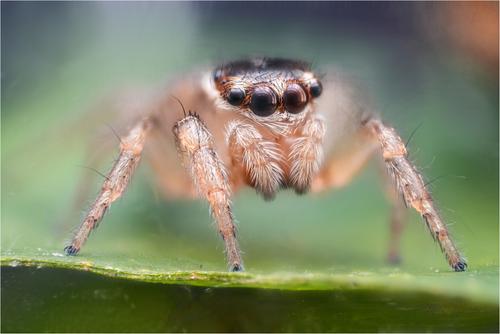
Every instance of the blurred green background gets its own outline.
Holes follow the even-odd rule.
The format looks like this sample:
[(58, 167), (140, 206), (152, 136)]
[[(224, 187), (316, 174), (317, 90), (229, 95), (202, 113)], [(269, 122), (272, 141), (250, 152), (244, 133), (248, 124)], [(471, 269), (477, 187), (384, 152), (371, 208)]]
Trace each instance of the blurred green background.
[[(499, 242), (498, 191), (498, 3), (322, 3), (316, 2), (272, 3), (81, 2), (65, 3), (2, 2), (2, 153), (1, 247), (2, 251), (2, 330), (74, 330), (79, 327), (52, 327), (44, 316), (29, 327), (22, 327), (12, 314), (22, 314), (28, 318), (45, 308), (48, 296), (27, 294), (51, 280), (67, 282), (68, 271), (45, 268), (60, 267), (98, 271), (107, 275), (125, 271), (130, 278), (141, 280), (141, 275), (199, 271), (225, 271), (223, 248), (203, 202), (161, 201), (148, 178), (151, 172), (146, 163), (140, 167), (125, 196), (115, 203), (77, 258), (62, 257), (62, 248), (87, 208), (72, 210), (78, 179), (91, 172), (91, 202), (103, 179), (80, 165), (107, 171), (115, 156), (110, 156), (105, 165), (90, 165), (85, 152), (87, 140), (111, 129), (87, 116), (100, 100), (128, 87), (159, 87), (174, 76), (202, 66), (247, 55), (283, 56), (311, 61), (320, 72), (333, 65), (350, 75), (374, 101), (386, 121), (395, 126), (405, 139), (418, 127), (410, 145), (411, 158), (431, 182), (430, 188), (455, 239), (469, 261), (469, 273), (453, 274), (417, 214), (411, 211), (402, 242), (403, 263), (397, 269), (386, 265), (389, 208), (376, 171), (372, 165), (347, 188), (329, 194), (300, 196), (282, 191), (272, 203), (265, 202), (248, 189), (237, 195), (234, 204), (246, 266), (253, 290), (262, 287), (301, 289), (304, 280), (314, 288), (323, 285), (314, 276), (335, 280), (336, 275), (363, 273), (377, 280), (379, 286), (394, 279), (409, 290), (420, 281), (434, 293), (467, 297), (469, 302), (479, 301), (491, 317), (472, 326), (443, 328), (478, 330), (498, 329), (498, 260)], [(239, 321), (232, 327), (196, 327), (200, 330), (347, 330), (351, 327), (293, 326), (293, 317), (284, 317), (290, 326), (250, 327)], [(437, 329), (404, 322), (395, 327), (366, 327), (370, 330)], [(168, 327), (168, 321), (152, 330), (193, 330), (189, 327)], [(205, 286), (219, 285), (222, 278), (207, 275)], [(239, 275), (226, 275), (222, 279), (241, 284)], [(286, 301), (275, 295), (267, 302), (280, 304)], [(32, 271), (19, 267), (37, 265), (43, 268)], [(246, 311), (251, 315), (260, 305), (256, 303)], [(287, 274), (300, 279), (286, 284)], [(63, 293), (71, 291), (79, 298), (77, 285)], [(455, 315), (453, 310), (444, 312), (444, 319)], [(412, 277), (406, 284), (397, 277)], [(181, 279), (189, 285), (190, 273)], [(426, 298), (415, 297), (416, 306)], [(26, 297), (26, 304), (12, 302)], [(361, 297), (352, 294), (349, 303)], [(308, 305), (322, 303), (312, 298)], [(313, 313), (298, 308), (292, 312)], [(147, 329), (138, 325), (132, 329), (139, 331)], [(171, 293), (174, 300), (183, 294)], [(232, 295), (222, 288), (218, 293)], [(65, 308), (63, 297), (58, 305)]]

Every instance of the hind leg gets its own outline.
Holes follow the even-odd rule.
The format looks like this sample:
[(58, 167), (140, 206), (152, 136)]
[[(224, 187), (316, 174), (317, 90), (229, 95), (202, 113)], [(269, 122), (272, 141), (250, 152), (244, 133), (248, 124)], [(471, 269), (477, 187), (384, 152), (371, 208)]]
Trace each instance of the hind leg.
[(99, 170), (102, 163), (108, 159), (114, 147), (109, 140), (104, 140), (100, 137), (92, 140), (90, 145), (87, 146), (83, 163), (86, 165), (76, 165), (75, 168), (80, 166), (81, 174), (76, 185), (73, 197), (69, 205), (62, 210), (59, 217), (55, 225), (55, 234), (66, 233), (72, 228), (71, 222), (73, 218), (87, 203), (92, 191), (92, 185), (96, 176), (106, 178)]
[(126, 188), (135, 170), (139, 163), (146, 138), (151, 125), (147, 118), (135, 126), (126, 137), (122, 138), (120, 142), (120, 153), (118, 158), (110, 171), (107, 175), (99, 194), (73, 238), (70, 244), (64, 248), (67, 255), (74, 255), (78, 253), (88, 237), (91, 231), (99, 224), (110, 205), (122, 195)]
[(313, 183), (313, 190), (317, 191), (330, 188), (337, 188), (346, 184), (357, 174), (375, 152), (380, 152), (389, 177), (392, 182), (392, 189), (396, 195), (392, 195), (394, 206), (393, 216), (391, 220), (391, 238), (389, 258), (393, 260), (399, 258), (399, 242), (402, 226), (402, 208), (397, 204), (399, 195), (404, 199), (406, 206), (411, 206), (422, 216), (433, 238), (439, 245), (450, 265), (456, 271), (465, 271), (467, 263), (458, 250), (450, 236), (447, 227), (440, 217), (431, 197), (425, 186), (422, 176), (407, 158), (407, 150), (402, 140), (393, 128), (387, 126), (377, 119), (370, 119), (363, 124), (358, 135), (359, 139), (358, 146), (348, 154), (333, 160), (319, 173), (317, 179)]
[(348, 146), (337, 152), (328, 160), (327, 160), (322, 168), (313, 180), (311, 187), (311, 191), (316, 192), (320, 192), (332, 189), (338, 189), (343, 187), (350, 183), (355, 176), (364, 168), (373, 156), (378, 147), (370, 132), (362, 128), (350, 141)]
[(411, 206), (421, 215), (429, 230), (433, 239), (437, 241), (447, 260), (451, 267), (456, 271), (463, 271), (467, 268), (467, 263), (458, 250), (450, 236), (447, 227), (441, 218), (430, 194), (427, 189), (422, 177), (413, 164), (408, 160), (406, 147), (394, 128), (387, 126), (381, 121), (377, 119), (371, 119), (364, 124), (365, 128), (372, 132), (373, 136), (377, 139), (381, 148), (382, 154), (388, 173), (392, 179), (397, 192), (401, 194), (404, 199), (407, 206)]
[[(312, 188), (312, 192), (318, 192), (341, 188), (349, 184), (355, 176), (359, 174), (379, 149), (378, 143), (369, 130), (363, 129), (350, 141), (350, 145), (330, 159), (325, 165), (318, 175), (313, 181)], [(391, 205), (391, 213), (389, 223), (389, 241), (387, 258), (389, 263), (399, 263), (401, 258), (400, 253), (400, 241), (406, 215), (406, 211), (400, 197), (395, 190), (388, 175), (385, 171), (383, 161), (379, 161), (380, 174), (387, 197)]]
[(390, 264), (399, 264), (401, 261), (401, 239), (407, 218), (407, 214), (408, 212), (400, 195), (394, 187), (388, 174), (387, 175), (383, 161), (379, 161), (378, 165), (383, 182), (387, 198), (391, 205), (391, 212), (389, 224), (390, 224), (389, 231), (389, 240), (387, 260)]

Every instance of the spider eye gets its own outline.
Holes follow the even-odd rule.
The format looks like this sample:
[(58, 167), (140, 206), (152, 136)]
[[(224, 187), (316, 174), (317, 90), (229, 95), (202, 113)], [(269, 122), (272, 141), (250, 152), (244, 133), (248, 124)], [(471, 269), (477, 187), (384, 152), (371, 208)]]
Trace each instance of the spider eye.
[(296, 114), (302, 112), (305, 107), (307, 103), (307, 95), (300, 85), (294, 83), (289, 85), (284, 93), (284, 102), (286, 110), (290, 113)]
[(258, 115), (263, 117), (272, 115), (276, 109), (277, 105), (277, 99), (276, 95), (270, 88), (266, 87), (257, 87), (253, 92), (250, 104), (250, 108), (254, 114)]
[(228, 103), (234, 106), (237, 106), (241, 105), (244, 100), (245, 96), (245, 92), (243, 89), (239, 88), (231, 88), (228, 94), (227, 99)]
[(316, 98), (320, 96), (322, 92), (323, 88), (321, 82), (317, 81), (313, 81), (310, 85), (310, 93), (312, 97)]
[(214, 71), (213, 75), (213, 79), (216, 83), (217, 82), (221, 79), (223, 75), (223, 71), (220, 69), (218, 69)]

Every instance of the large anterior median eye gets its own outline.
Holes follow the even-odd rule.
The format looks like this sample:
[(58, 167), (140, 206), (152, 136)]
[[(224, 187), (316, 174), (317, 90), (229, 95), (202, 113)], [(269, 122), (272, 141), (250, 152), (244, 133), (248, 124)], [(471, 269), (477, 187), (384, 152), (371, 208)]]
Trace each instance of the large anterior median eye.
[(293, 83), (289, 85), (284, 93), (284, 102), (287, 112), (295, 114), (299, 113), (304, 110), (307, 103), (307, 94), (299, 84)]
[(273, 90), (267, 87), (257, 87), (253, 92), (249, 107), (252, 111), (255, 114), (263, 117), (272, 115), (276, 109), (277, 105), (277, 99), (276, 95)]

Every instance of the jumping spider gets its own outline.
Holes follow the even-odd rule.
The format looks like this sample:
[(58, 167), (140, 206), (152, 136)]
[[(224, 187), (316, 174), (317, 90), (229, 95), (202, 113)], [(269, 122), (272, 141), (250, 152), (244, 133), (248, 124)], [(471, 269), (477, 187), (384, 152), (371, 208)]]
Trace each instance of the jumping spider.
[[(334, 76), (322, 83), (306, 62), (274, 58), (256, 58), (228, 63), (218, 67), (213, 72), (190, 75), (175, 83), (159, 97), (146, 106), (127, 135), (120, 140), (120, 154), (106, 178), (99, 194), (65, 252), (69, 255), (77, 254), (92, 230), (96, 227), (111, 204), (122, 195), (143, 153), (156, 173), (161, 190), (169, 194), (191, 195), (196, 194), (206, 199), (224, 242), (229, 271), (243, 271), (243, 265), (237, 241), (231, 202), (232, 194), (245, 185), (251, 186), (266, 199), (272, 199), (280, 189), (291, 188), (300, 194), (338, 188), (347, 184), (375, 153), (379, 153), (381, 164), (386, 167), (394, 194), (391, 198), (396, 212), (401, 211), (401, 194), (406, 205), (412, 207), (420, 213), (432, 236), (438, 243), (454, 271), (464, 271), (467, 265), (449, 235), (420, 174), (408, 159), (405, 145), (395, 129), (384, 124), (377, 115), (361, 104), (351, 88)], [(392, 241), (389, 254), (392, 259), (397, 258), (401, 219), (396, 213), (391, 221)], [(191, 111), (179, 117), (179, 100)], [(175, 159), (176, 153), (182, 158), (185, 169)]]

